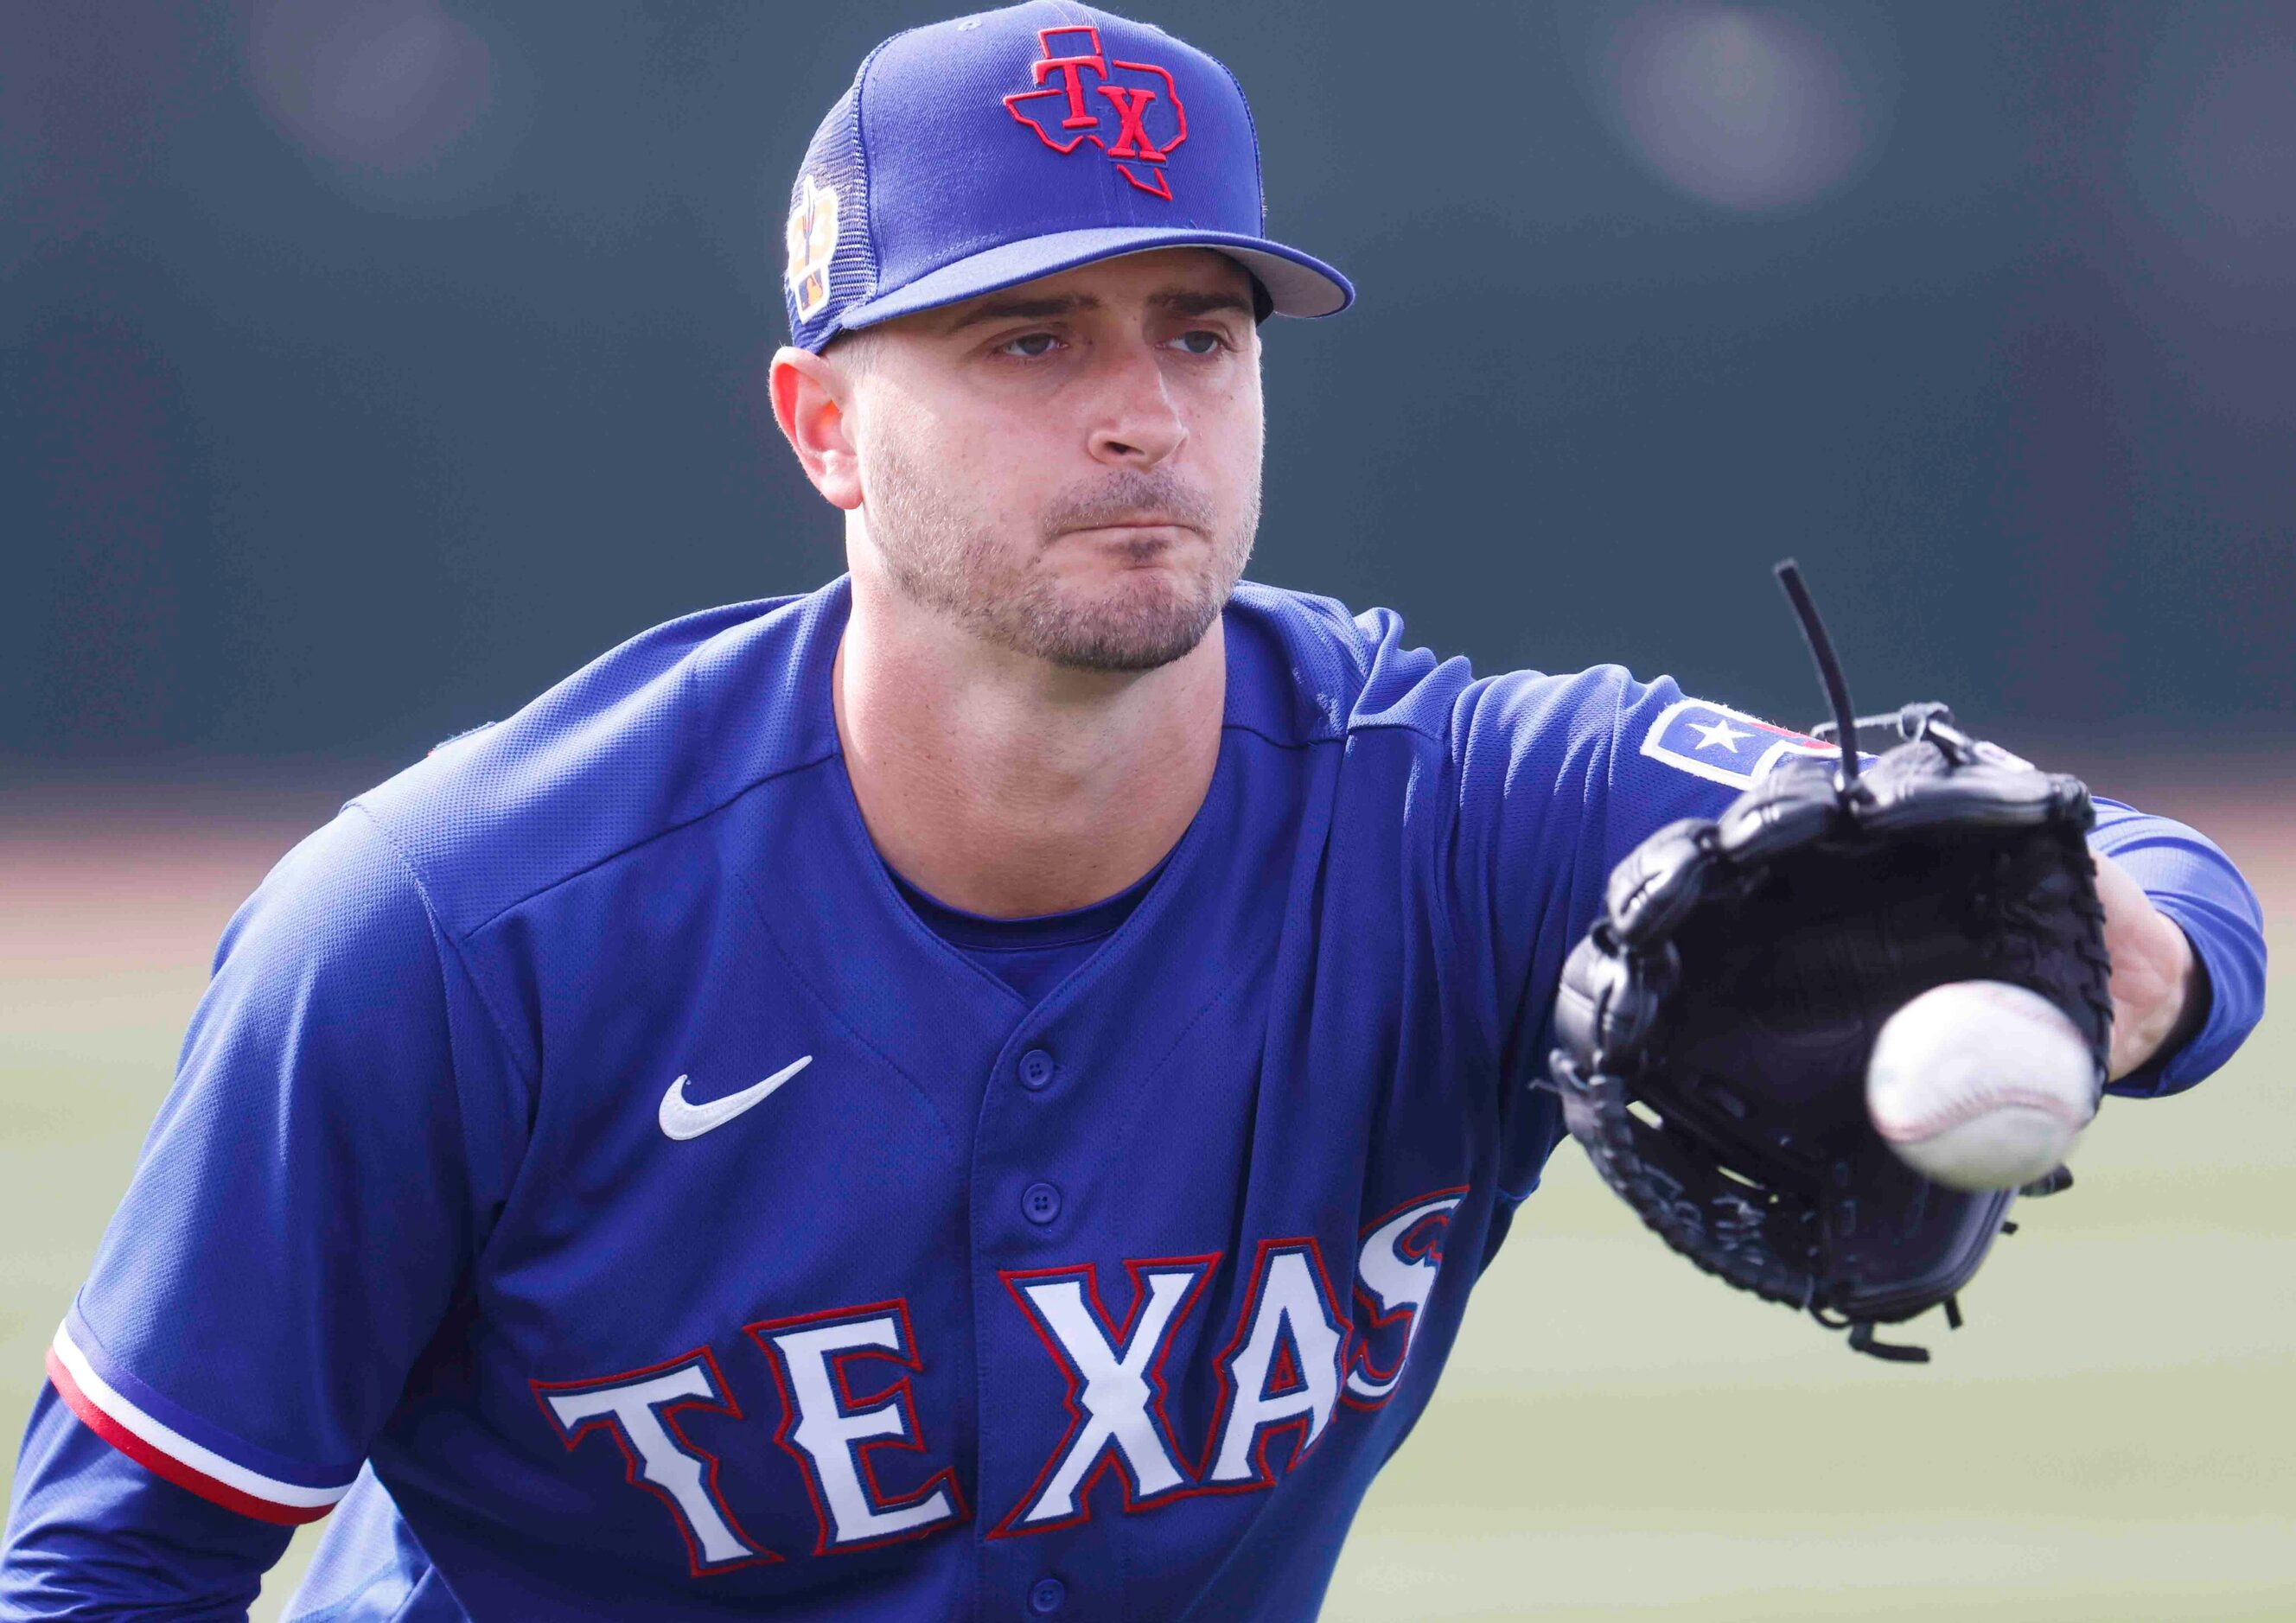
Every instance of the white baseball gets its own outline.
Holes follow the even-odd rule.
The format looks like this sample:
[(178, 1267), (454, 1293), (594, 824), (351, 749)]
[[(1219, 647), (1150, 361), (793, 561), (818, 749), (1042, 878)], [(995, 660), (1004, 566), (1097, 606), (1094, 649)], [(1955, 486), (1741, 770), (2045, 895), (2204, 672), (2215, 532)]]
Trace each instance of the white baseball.
[(2067, 1015), (2040, 994), (2004, 981), (1972, 980), (1938, 986), (1911, 1000), (1883, 1023), (1868, 1064), (1866, 1094), (1869, 1115), (1881, 1135), (1907, 1165), (1936, 1182), (1966, 1191), (2003, 1190), (2038, 1179), (2062, 1163), (2076, 1136), (2095, 1114), (2098, 1090), (2089, 1045)]

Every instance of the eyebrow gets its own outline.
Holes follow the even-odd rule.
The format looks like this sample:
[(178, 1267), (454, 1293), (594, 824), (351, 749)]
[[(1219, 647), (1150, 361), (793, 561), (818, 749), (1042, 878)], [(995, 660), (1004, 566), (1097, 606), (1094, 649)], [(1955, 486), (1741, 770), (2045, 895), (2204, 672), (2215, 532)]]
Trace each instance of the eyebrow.
[[(1090, 295), (1074, 294), (1026, 298), (988, 299), (942, 329), (946, 336), (972, 326), (1004, 320), (1046, 319), (1102, 309), (1102, 301)], [(1147, 302), (1162, 311), (1185, 316), (1201, 316), (1226, 311), (1250, 316), (1254, 313), (1250, 300), (1234, 292), (1175, 290), (1152, 294)]]
[(1152, 296), (1149, 303), (1171, 313), (1185, 316), (1202, 316), (1226, 311), (1251, 316), (1254, 312), (1253, 303), (1248, 299), (1232, 291), (1174, 291)]
[(1085, 294), (1029, 298), (991, 299), (980, 304), (942, 330), (950, 334), (977, 324), (1008, 319), (1045, 319), (1101, 307), (1099, 300)]

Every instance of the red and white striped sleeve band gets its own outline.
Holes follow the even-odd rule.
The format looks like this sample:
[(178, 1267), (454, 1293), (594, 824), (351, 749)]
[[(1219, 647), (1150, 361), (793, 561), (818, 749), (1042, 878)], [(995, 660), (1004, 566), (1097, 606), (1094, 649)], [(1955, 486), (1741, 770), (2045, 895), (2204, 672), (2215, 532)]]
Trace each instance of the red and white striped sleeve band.
[(62, 1400), (82, 1422), (106, 1441), (159, 1476), (226, 1508), (272, 1523), (296, 1524), (315, 1521), (327, 1514), (352, 1485), (315, 1487), (280, 1480), (238, 1464), (187, 1437), (136, 1406), (103, 1378), (72, 1338), (69, 1323), (60, 1326), (45, 1357), (46, 1372)]

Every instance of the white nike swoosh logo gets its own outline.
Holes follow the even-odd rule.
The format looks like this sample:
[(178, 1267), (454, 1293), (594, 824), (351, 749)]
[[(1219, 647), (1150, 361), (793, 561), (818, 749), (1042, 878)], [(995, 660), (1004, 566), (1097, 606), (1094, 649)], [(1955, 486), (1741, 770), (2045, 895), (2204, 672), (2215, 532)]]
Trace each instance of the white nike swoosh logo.
[(695, 1104), (686, 1100), (684, 1091), (688, 1077), (681, 1075), (663, 1094), (657, 1117), (662, 1132), (672, 1140), (682, 1141), (696, 1138), (728, 1122), (764, 1100), (809, 1064), (812, 1056), (807, 1055), (750, 1087), (705, 1104)]

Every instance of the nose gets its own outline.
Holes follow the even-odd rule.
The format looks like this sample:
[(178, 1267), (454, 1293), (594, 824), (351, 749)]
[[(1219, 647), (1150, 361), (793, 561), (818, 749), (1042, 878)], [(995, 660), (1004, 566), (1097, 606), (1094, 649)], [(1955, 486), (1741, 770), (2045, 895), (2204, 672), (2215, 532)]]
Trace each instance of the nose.
[(1189, 435), (1186, 422), (1170, 389), (1158, 348), (1144, 340), (1121, 344), (1103, 364), (1096, 416), (1088, 439), (1092, 457), (1111, 466), (1144, 471), (1166, 462), (1178, 451)]

